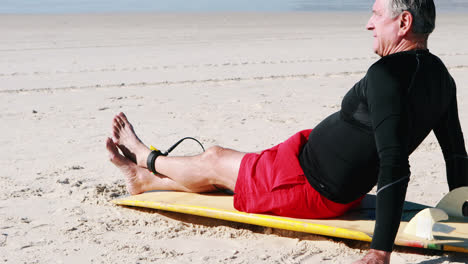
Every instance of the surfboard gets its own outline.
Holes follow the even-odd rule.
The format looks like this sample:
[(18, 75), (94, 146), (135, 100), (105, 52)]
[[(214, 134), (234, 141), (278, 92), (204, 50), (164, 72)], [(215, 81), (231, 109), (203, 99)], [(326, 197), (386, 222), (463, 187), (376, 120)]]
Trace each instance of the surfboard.
[[(156, 191), (137, 195), (124, 197), (111, 201), (115, 204), (121, 205), (156, 209), (200, 216), (275, 228), (355, 240), (371, 242), (375, 223), (375, 195), (367, 195), (359, 207), (338, 218), (328, 219), (299, 219), (263, 214), (256, 214), (240, 212), (233, 207), (233, 196), (216, 193), (201, 194), (166, 191)], [(396, 245), (409, 247), (468, 253), (468, 217), (458, 216), (446, 216), (443, 209), (435, 209), (425, 205), (411, 202), (405, 202), (402, 220), (395, 242)], [(429, 231), (433, 239), (422, 238), (418, 233), (422, 227), (429, 225)], [(454, 200), (452, 196), (445, 200)]]

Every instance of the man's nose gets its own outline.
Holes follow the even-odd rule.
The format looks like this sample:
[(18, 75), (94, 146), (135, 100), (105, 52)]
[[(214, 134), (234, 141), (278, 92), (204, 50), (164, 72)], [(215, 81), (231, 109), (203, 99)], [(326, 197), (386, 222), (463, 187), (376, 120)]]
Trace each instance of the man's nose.
[(372, 21), (372, 19), (370, 19), (367, 24), (366, 27), (367, 30), (373, 30), (374, 29), (374, 25)]
[(368, 20), (366, 27), (367, 30), (372, 30), (374, 29), (373, 16)]

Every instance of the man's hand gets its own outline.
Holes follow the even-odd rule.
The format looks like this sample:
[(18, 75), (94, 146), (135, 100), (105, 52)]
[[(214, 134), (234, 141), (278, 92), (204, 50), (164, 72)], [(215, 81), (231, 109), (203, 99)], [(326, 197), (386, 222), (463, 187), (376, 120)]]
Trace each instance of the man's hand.
[(362, 259), (353, 263), (354, 264), (389, 264), (390, 262), (390, 258), (391, 252), (388, 252), (379, 250), (371, 249)]

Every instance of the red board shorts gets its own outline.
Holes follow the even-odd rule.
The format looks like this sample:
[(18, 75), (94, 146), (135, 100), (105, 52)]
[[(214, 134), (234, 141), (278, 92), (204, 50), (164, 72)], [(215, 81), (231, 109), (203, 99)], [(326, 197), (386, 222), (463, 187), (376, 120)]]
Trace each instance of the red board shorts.
[(250, 213), (261, 213), (298, 218), (331, 218), (341, 215), (361, 202), (362, 198), (347, 204), (342, 204), (331, 201), (324, 197), (319, 193), (309, 184), (299, 163), (298, 157), (302, 147), (307, 141), (309, 135), (312, 130), (304, 130), (295, 134), (284, 142), (260, 153), (249, 153), (244, 156), (241, 163), (237, 181), (235, 187), (234, 206), (237, 210)]

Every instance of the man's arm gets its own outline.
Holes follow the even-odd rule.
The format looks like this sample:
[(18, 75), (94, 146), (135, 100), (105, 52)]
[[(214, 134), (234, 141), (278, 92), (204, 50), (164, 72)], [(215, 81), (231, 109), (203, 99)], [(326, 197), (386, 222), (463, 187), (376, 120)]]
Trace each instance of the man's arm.
[(409, 80), (403, 80), (399, 77), (395, 76), (385, 65), (377, 64), (370, 68), (367, 77), (367, 95), (370, 117), (374, 131), (377, 150), (379, 157), (379, 166), (378, 185), (376, 207), (376, 221), (371, 248), (379, 251), (392, 252), (395, 237), (399, 227), (410, 174), (409, 170), (408, 151), (408, 142), (409, 138), (408, 123), (408, 116), (406, 88), (409, 84)]
[(379, 165), (378, 186), (376, 206), (376, 222), (371, 247), (372, 248), (364, 258), (354, 264), (389, 264), (391, 253), (399, 226), (409, 178), (408, 145), (408, 121), (407, 100), (402, 92), (402, 81), (393, 76), (384, 65), (374, 64), (367, 73), (367, 98), (371, 122), (374, 132), (377, 150), (379, 157)]
[(446, 164), (446, 175), (450, 191), (459, 187), (468, 186), (468, 159), (464, 139), (459, 120), (457, 102), (455, 93), (447, 112), (442, 118), (440, 122), (434, 130), (436, 136), (443, 153)]

